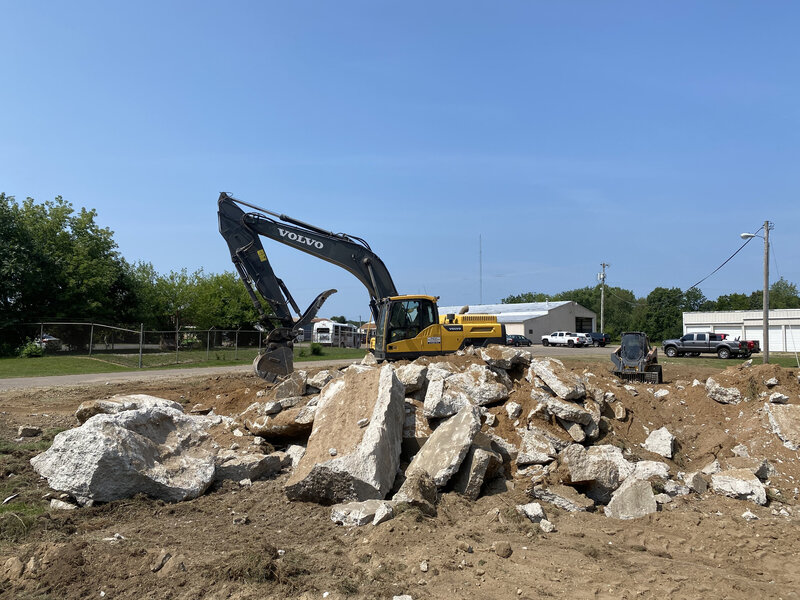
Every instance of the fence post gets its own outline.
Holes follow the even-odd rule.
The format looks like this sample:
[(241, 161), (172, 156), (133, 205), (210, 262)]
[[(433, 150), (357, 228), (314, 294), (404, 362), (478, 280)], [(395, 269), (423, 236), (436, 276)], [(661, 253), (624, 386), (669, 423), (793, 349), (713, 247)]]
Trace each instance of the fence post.
[(239, 330), (242, 328), (240, 327), (236, 329), (235, 340), (235, 349), (234, 360), (238, 360), (238, 342)]
[(139, 350), (139, 359), (138, 366), (141, 370), (142, 366), (143, 352), (143, 323), (140, 323), (140, 327)]
[(92, 347), (93, 337), (94, 323), (91, 323), (90, 331), (89, 350), (89, 356), (93, 355), (92, 354)]
[(43, 323), (44, 322), (40, 323), (40, 335), (39, 340), (42, 348), (43, 348), (45, 347), (44, 340)]
[(210, 334), (211, 330), (207, 330), (207, 349), (206, 362), (210, 361), (209, 360), (210, 344)]

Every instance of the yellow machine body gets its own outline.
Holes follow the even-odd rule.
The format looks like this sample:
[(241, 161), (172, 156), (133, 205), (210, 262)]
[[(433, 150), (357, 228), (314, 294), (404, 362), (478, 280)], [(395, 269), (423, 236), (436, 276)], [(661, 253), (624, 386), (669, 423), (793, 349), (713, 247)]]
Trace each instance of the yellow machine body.
[(435, 296), (406, 295), (385, 298), (381, 301), (373, 351), (378, 360), (414, 359), (423, 356), (435, 356), (454, 352), (469, 345), (484, 346), (492, 343), (505, 344), (505, 326), (497, 322), (496, 315), (475, 314), (439, 315)]

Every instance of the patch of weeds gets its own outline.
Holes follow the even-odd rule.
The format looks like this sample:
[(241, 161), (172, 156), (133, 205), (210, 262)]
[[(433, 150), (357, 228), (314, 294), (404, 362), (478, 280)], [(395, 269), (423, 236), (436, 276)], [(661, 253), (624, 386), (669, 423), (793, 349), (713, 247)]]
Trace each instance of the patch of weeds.
[(336, 587), (337, 591), (341, 593), (346, 596), (351, 596), (357, 594), (359, 590), (359, 584), (351, 578), (343, 578), (337, 582)]
[(266, 541), (260, 551), (241, 552), (230, 557), (226, 566), (217, 568), (220, 576), (234, 581), (244, 581), (259, 584), (277, 579), (278, 568), (276, 562), (278, 555), (277, 549)]
[[(32, 509), (26, 506), (25, 509), (19, 512), (10, 510), (6, 510), (0, 514), (0, 541), (19, 542), (27, 537), (34, 527), (37, 517), (43, 510), (38, 513), (34, 513)], [(5, 508), (12, 505), (6, 505), (2, 508)]]
[(758, 398), (759, 391), (759, 387), (754, 377), (749, 377), (746, 385), (746, 389), (745, 396), (750, 399), (754, 400)]
[(595, 559), (598, 559), (601, 553), (596, 547), (590, 546), (583, 549), (582, 553), (588, 557)]
[(46, 431), (37, 439), (33, 439), (30, 441), (18, 443), (11, 440), (0, 439), (0, 455), (8, 454), (15, 455), (19, 455), (19, 453), (39, 453), (48, 449), (52, 444), (54, 437), (66, 429), (60, 428), (53, 428)]

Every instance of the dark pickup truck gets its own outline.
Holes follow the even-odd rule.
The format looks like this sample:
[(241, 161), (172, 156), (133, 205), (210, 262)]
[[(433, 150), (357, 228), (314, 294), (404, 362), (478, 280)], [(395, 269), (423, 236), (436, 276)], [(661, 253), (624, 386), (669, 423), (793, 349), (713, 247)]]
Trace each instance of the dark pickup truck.
[(751, 352), (746, 341), (730, 340), (724, 339), (723, 335), (711, 333), (687, 333), (679, 339), (672, 339), (662, 342), (664, 353), (669, 357), (684, 356), (682, 355), (696, 356), (702, 353), (716, 353), (719, 358), (724, 359), (732, 357), (746, 358), (750, 356)]

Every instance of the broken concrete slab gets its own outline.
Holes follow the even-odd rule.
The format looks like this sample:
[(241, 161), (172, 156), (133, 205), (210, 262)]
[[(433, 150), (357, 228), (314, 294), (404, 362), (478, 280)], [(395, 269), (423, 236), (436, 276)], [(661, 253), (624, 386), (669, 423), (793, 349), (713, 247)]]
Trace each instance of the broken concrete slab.
[[(328, 384), (320, 395), (313, 427), (305, 453), (284, 488), (288, 498), (292, 500), (305, 500), (323, 503), (337, 503), (354, 500), (383, 499), (391, 487), (399, 464), (404, 416), (404, 388), (397, 378), (391, 365), (386, 365), (381, 368), (362, 372), (346, 370), (343, 377)], [(362, 427), (357, 423), (364, 418), (370, 419), (368, 425)], [(336, 449), (336, 456), (331, 459), (331, 449)]]
[(608, 505), (604, 508), (604, 512), (607, 517), (626, 520), (638, 518), (657, 511), (658, 507), (653, 492), (651, 484), (643, 480), (637, 480), (615, 491)]
[(779, 392), (774, 392), (769, 396), (768, 401), (774, 404), (788, 404), (789, 397)]
[(453, 490), (471, 500), (477, 500), (484, 482), (498, 472), (503, 463), (501, 455), (492, 449), (491, 440), (485, 435), (479, 432), (475, 436), (471, 446), (452, 482)]
[(260, 416), (253, 419), (244, 418), (244, 427), (254, 435), (270, 440), (281, 440), (305, 438), (309, 436), (312, 430), (314, 416), (317, 409), (315, 405), (298, 406), (270, 415)]
[(613, 491), (617, 489), (626, 478), (634, 472), (634, 465), (625, 460), (619, 447), (608, 445), (593, 446), (586, 449), (579, 445), (574, 444), (564, 449), (559, 455), (559, 461), (567, 467), (571, 484), (580, 484), (586, 486), (585, 494), (594, 500), (603, 503), (608, 502)]
[(516, 506), (516, 510), (531, 521), (531, 522), (538, 523), (547, 518), (539, 502), (532, 502), (530, 503)]
[(714, 379), (709, 377), (706, 382), (705, 387), (708, 397), (719, 403), (726, 404), (738, 404), (743, 400), (742, 395), (739, 389), (734, 387), (726, 388), (717, 383)]
[(303, 370), (296, 370), (285, 379), (275, 386), (274, 391), (274, 398), (277, 400), (298, 396), (302, 396), (306, 393), (307, 379), (307, 372)]
[(36, 472), (47, 479), (51, 488), (68, 493), (83, 504), (93, 501), (105, 502), (130, 497), (140, 493), (170, 502), (196, 498), (208, 488), (214, 477), (216, 451), (210, 437), (196, 419), (173, 408), (155, 406), (112, 414), (99, 414), (89, 418), (82, 426), (57, 434), (50, 449), (30, 460)]
[(153, 407), (165, 407), (184, 412), (183, 407), (180, 403), (146, 394), (130, 394), (115, 396), (106, 400), (94, 400), (81, 403), (76, 412), (75, 416), (79, 423), (83, 424), (90, 418), (98, 414), (118, 414), (124, 411), (134, 410)]
[(585, 397), (586, 393), (586, 389), (584, 383), (575, 375), (566, 369), (561, 361), (552, 358), (536, 359), (531, 360), (527, 377), (528, 381), (533, 381), (533, 375), (539, 377), (555, 395), (564, 400), (579, 400)]
[(426, 382), (428, 367), (422, 364), (412, 363), (397, 368), (396, 373), (397, 377), (404, 386), (406, 396), (423, 388)]
[(422, 447), (432, 432), (428, 419), (423, 415), (424, 409), (423, 402), (412, 398), (406, 397), (404, 407), (405, 419), (404, 417), (402, 448), (402, 454), (409, 462), (413, 457)]
[(292, 457), (285, 452), (278, 451), (266, 455), (259, 453), (249, 453), (245, 454), (230, 450), (223, 450), (218, 453), (215, 462), (215, 481), (227, 480), (238, 481), (246, 479), (253, 481), (272, 476), (278, 473), (284, 468), (292, 465)]
[(529, 493), (532, 497), (551, 504), (569, 512), (592, 511), (595, 505), (594, 501), (580, 493), (572, 487), (560, 484), (547, 487), (541, 486), (534, 486)]
[(486, 348), (479, 348), (478, 353), (482, 360), (492, 367), (508, 370), (518, 365), (528, 366), (532, 359), (532, 355), (530, 351), (519, 348), (495, 345), (492, 345)]
[(424, 405), (424, 415), (430, 418), (440, 418), (452, 416), (467, 405), (482, 406), (506, 400), (509, 395), (509, 390), (498, 375), (486, 366), (472, 364), (465, 372), (451, 375), (445, 379), (430, 381), (426, 393)]
[(765, 403), (764, 407), (767, 413), (772, 430), (782, 441), (784, 446), (792, 450), (796, 450), (800, 449), (800, 405), (785, 405)]
[(696, 493), (701, 494), (706, 492), (708, 488), (708, 483), (700, 472), (694, 471), (696, 472), (687, 473), (684, 477), (684, 481), (689, 489)]
[(370, 499), (365, 501), (336, 504), (331, 508), (331, 520), (336, 524), (350, 527), (367, 525), (374, 522), (380, 513), (380, 523), (387, 519), (387, 515), (393, 514), (391, 503), (383, 500)]
[(743, 500), (749, 500), (760, 505), (765, 505), (767, 501), (766, 490), (764, 486), (758, 478), (750, 471), (746, 469), (736, 469), (718, 472), (712, 476), (712, 488), (715, 492), (720, 493), (733, 498)]
[(576, 403), (564, 401), (558, 398), (544, 398), (537, 394), (534, 399), (538, 399), (545, 404), (547, 411), (551, 414), (564, 420), (583, 425), (588, 425), (592, 420), (592, 414)]
[(306, 381), (306, 391), (313, 390), (317, 393), (330, 381), (341, 376), (341, 372), (335, 369), (323, 369), (311, 375), (308, 375)]
[(409, 465), (406, 473), (411, 473), (417, 470), (423, 470), (432, 477), (437, 486), (443, 487), (458, 470), (472, 443), (481, 426), (479, 408), (472, 406), (465, 406), (455, 415), (440, 425), (431, 435), (425, 444)]
[(520, 437), (521, 443), (516, 459), (516, 464), (520, 466), (535, 464), (547, 464), (553, 461), (557, 457), (558, 450), (551, 441), (550, 437), (544, 434), (541, 430), (534, 427), (520, 428), (516, 430)]
[(643, 445), (646, 450), (658, 454), (667, 458), (672, 458), (675, 436), (670, 433), (666, 427), (662, 427), (650, 433)]

